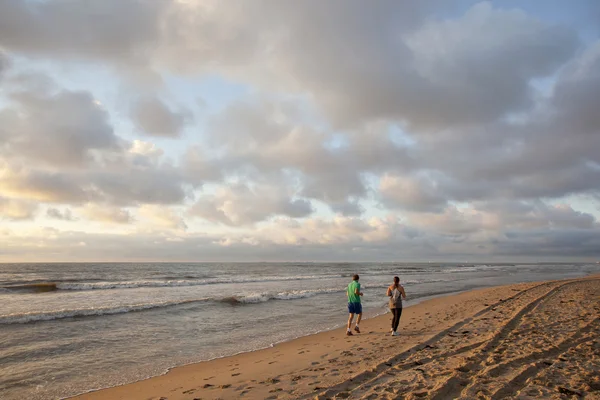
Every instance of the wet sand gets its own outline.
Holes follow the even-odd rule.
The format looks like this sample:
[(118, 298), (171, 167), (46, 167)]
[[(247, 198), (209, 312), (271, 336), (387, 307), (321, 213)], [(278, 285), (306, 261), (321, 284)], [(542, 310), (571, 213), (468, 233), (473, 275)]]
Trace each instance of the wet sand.
[[(600, 274), (586, 278), (511, 285), (478, 290), (430, 300), (404, 309), (397, 338), (389, 335), (391, 314), (365, 320), (360, 325), (362, 333), (347, 337), (343, 328), (300, 338), (262, 350), (176, 368), (164, 375), (134, 383), (85, 394), (74, 398), (95, 400), (136, 399), (174, 400), (185, 399), (359, 399), (506, 399), (573, 398), (600, 399)], [(340, 324), (348, 316), (340, 312)]]

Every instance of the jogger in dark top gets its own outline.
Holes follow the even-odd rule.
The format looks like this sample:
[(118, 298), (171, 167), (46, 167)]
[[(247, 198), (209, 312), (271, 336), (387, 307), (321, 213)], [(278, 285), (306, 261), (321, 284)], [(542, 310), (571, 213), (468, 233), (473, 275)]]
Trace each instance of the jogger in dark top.
[(394, 277), (394, 283), (387, 290), (387, 296), (390, 297), (389, 304), (389, 308), (393, 315), (392, 322), (391, 336), (398, 336), (397, 330), (402, 312), (402, 299), (406, 299), (404, 288), (400, 284), (399, 276)]

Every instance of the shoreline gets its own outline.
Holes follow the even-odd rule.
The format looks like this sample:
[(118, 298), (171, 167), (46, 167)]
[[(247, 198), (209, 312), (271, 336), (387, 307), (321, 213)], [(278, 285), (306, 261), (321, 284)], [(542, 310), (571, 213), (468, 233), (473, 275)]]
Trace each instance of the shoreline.
[(498, 307), (508, 300), (509, 295), (540, 291), (542, 287), (577, 282), (598, 282), (599, 274), (573, 279), (525, 283), (477, 289), (450, 295), (444, 295), (425, 300), (405, 308), (400, 325), (401, 337), (389, 337), (389, 312), (361, 321), (361, 333), (351, 337), (345, 337), (345, 327), (338, 328), (292, 339), (261, 349), (170, 368), (166, 373), (123, 385), (91, 391), (69, 398), (74, 399), (164, 399), (255, 398), (298, 398), (315, 395), (356, 380), (361, 376), (370, 374), (386, 365), (386, 361), (411, 352), (433, 339), (448, 334), (455, 324), (463, 324), (477, 314), (485, 311), (493, 303)]
[[(264, 347), (248, 350), (243, 350), (239, 352), (227, 355), (219, 356), (213, 358), (186, 363), (169, 367), (162, 373), (145, 377), (126, 383), (94, 389), (71, 396), (61, 398), (61, 400), (67, 400), (71, 399), (82, 398), (86, 395), (97, 392), (137, 383), (162, 376), (167, 374), (174, 369), (225, 359), (272, 348), (276, 346), (291, 342), (300, 339), (333, 331), (344, 328), (345, 325), (332, 328), (326, 328), (307, 335), (298, 336), (272, 343)], [(430, 300), (458, 295), (463, 293), (467, 293), (476, 290), (483, 290), (496, 287), (497, 286), (487, 287), (474, 289), (460, 290), (453, 292), (424, 296), (415, 300), (408, 306), (404, 306), (404, 308), (409, 308)], [(363, 318), (362, 321), (365, 321), (383, 317), (389, 315), (389, 308), (384, 311), (376, 314), (367, 318)]]

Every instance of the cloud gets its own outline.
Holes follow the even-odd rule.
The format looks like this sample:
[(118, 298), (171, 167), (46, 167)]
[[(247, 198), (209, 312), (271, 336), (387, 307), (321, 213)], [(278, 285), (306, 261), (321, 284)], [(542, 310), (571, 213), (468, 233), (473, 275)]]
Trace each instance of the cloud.
[(140, 219), (154, 227), (181, 230), (186, 230), (187, 226), (182, 216), (172, 209), (163, 206), (151, 205), (142, 205), (138, 210), (138, 214)]
[(252, 187), (237, 183), (219, 189), (215, 195), (206, 195), (201, 197), (190, 210), (190, 214), (212, 222), (235, 226), (252, 224), (276, 215), (284, 215), (294, 218), (306, 217), (312, 213), (312, 206), (309, 201), (299, 198), (295, 199), (284, 191), (275, 187), (261, 186)]
[(169, 109), (159, 98), (147, 98), (139, 101), (134, 107), (132, 111), (132, 118), (135, 123), (142, 131), (151, 136), (168, 137), (175, 137), (179, 136), (183, 127), (188, 119), (188, 114), (184, 112), (176, 112)]
[(384, 175), (380, 181), (379, 190), (383, 203), (390, 208), (402, 208), (415, 211), (440, 211), (447, 205), (448, 198), (438, 191), (434, 181), (428, 180), (426, 176), (418, 177)]
[(550, 205), (540, 201), (489, 201), (487, 202), (476, 202), (470, 206), (458, 208), (454, 206), (449, 206), (439, 213), (411, 213), (407, 219), (408, 224), (418, 227), (423, 231), (431, 233), (439, 233), (458, 236), (465, 235), (477, 235), (483, 233), (494, 235), (509, 231), (514, 238), (514, 232), (524, 232), (537, 231), (544, 228), (550, 231), (567, 229), (594, 230), (600, 229), (600, 225), (593, 215), (574, 210), (571, 206), (565, 204), (555, 205)]
[(56, 203), (78, 203), (87, 201), (89, 194), (76, 183), (68, 174), (38, 170), (30, 170), (21, 166), (14, 167), (10, 165), (0, 163), (0, 188), (5, 196), (41, 202)]
[(1, 136), (7, 138), (0, 146), (0, 154), (8, 158), (15, 156), (28, 159), (30, 163), (58, 167), (80, 167), (93, 160), (93, 150), (119, 150), (119, 141), (108, 121), (108, 114), (98, 104), (89, 92), (75, 92), (62, 90), (56, 93), (13, 92), (10, 96), (13, 105), (0, 113)]
[(553, 73), (574, 53), (578, 46), (578, 40), (574, 31), (564, 27), (549, 25), (518, 10), (494, 9), (491, 2), (483, 2), (475, 5), (461, 18), (442, 21), (432, 21), (407, 36), (407, 43), (414, 56), (414, 66), (419, 76), (427, 81), (423, 86), (424, 93), (414, 92), (407, 120), (412, 124), (427, 126), (444, 127), (493, 121), (512, 112), (525, 110), (532, 106), (533, 90), (529, 83), (533, 78), (546, 76)]
[[(572, 30), (544, 23), (520, 11), (496, 9), (486, 2), (475, 5), (462, 17), (445, 20), (433, 20), (420, 26), (429, 7), (442, 5), (440, 1), (422, 4), (383, 2), (368, 5), (360, 2), (333, 2), (317, 7), (309, 2), (290, 4), (260, 3), (245, 11), (222, 3), (184, 8), (173, 12), (186, 12), (188, 19), (179, 18), (177, 41), (167, 43), (168, 52), (157, 56), (172, 68), (197, 71), (219, 69), (238, 79), (309, 95), (336, 125), (345, 127), (381, 119), (395, 119), (419, 129), (440, 128), (495, 120), (510, 113), (531, 107), (533, 91), (529, 85), (529, 79), (550, 75), (574, 53), (578, 46), (577, 36)], [(236, 73), (242, 64), (244, 72)]]
[[(350, 134), (344, 138), (344, 145), (330, 149), (327, 144), (333, 137), (326, 132), (296, 119), (305, 112), (299, 105), (256, 98), (256, 105), (248, 101), (235, 103), (213, 117), (208, 124), (209, 140), (219, 157), (211, 159), (196, 151), (188, 152), (187, 159), (196, 176), (208, 179), (217, 179), (221, 176), (231, 174), (247, 176), (251, 179), (281, 179), (282, 175), (300, 187), (300, 194), (304, 197), (321, 201), (331, 206), (332, 210), (348, 215), (359, 215), (362, 207), (357, 203), (368, 195), (364, 173), (378, 173), (390, 169), (410, 169), (414, 163), (406, 149), (398, 146), (389, 137), (385, 128), (375, 127), (369, 131)], [(220, 169), (220, 174), (215, 172), (215, 168)]]
[(0, 197), (0, 219), (15, 220), (13, 221), (22, 220), (29, 220), (34, 218), (37, 210), (37, 204), (30, 202), (22, 201)]
[(10, 64), (10, 60), (6, 54), (0, 50), (0, 79), (4, 78), (3, 77), (4, 72), (9, 69)]
[[(264, 0), (235, 6), (221, 1), (146, 2), (134, 0), (110, 0), (84, 6), (73, 0), (0, 2), (0, 188), (4, 219), (33, 218), (41, 208), (43, 223), (79, 219), (68, 227), (76, 230), (84, 218), (113, 225), (88, 224), (85, 229), (119, 230), (119, 235), (52, 231), (34, 232), (21, 223), (10, 237), (11, 251), (28, 252), (27, 239), (49, 252), (86, 242), (87, 256), (109, 254), (121, 257), (204, 259), (228, 256), (261, 259), (377, 259), (418, 258), (522, 256), (587, 257), (597, 253), (598, 215), (583, 198), (600, 197), (600, 97), (600, 44), (591, 21), (597, 6), (579, 1), (555, 19), (525, 3), (514, 9), (499, 1), (379, 1), (373, 4), (352, 0), (287, 2)], [(206, 102), (195, 120), (187, 107), (201, 97)], [(124, 239), (131, 249), (115, 252)], [(126, 233), (139, 232), (140, 237), (121, 238)]]
[(81, 211), (84, 216), (90, 220), (114, 224), (130, 224), (134, 222), (134, 219), (130, 211), (113, 207), (94, 204), (89, 204), (84, 206)]
[(146, 54), (156, 42), (159, 32), (158, 26), (159, 17), (165, 10), (166, 2), (142, 2), (135, 0), (107, 0), (93, 4), (84, 4), (75, 0), (63, 0), (59, 1), (25, 2), (0, 2), (0, 45), (8, 50), (35, 56), (55, 57), (60, 56), (81, 59), (112, 60), (118, 62), (127, 61), (133, 63), (141, 62), (146, 59)]
[(71, 209), (67, 208), (62, 211), (60, 209), (54, 208), (51, 207), (46, 210), (46, 214), (49, 218), (66, 221), (75, 221), (76, 219), (73, 215)]

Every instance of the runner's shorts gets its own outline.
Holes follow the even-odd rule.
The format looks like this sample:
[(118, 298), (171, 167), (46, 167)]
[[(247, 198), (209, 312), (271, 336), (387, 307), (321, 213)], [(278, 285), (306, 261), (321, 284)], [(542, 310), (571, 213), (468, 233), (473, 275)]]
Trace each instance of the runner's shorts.
[(352, 314), (361, 314), (362, 312), (362, 304), (360, 303), (348, 303), (348, 312)]

